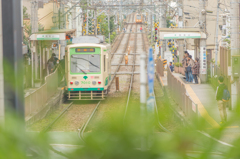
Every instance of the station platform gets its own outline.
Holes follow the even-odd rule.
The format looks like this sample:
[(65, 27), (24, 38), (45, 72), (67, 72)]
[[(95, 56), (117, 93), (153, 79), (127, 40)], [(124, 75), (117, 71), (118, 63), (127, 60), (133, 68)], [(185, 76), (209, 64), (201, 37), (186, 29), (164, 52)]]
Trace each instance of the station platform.
[[(186, 90), (186, 92), (194, 103), (196, 103), (198, 106), (199, 117), (201, 117), (208, 123), (205, 131), (210, 131), (215, 129), (224, 128), (223, 132), (222, 133), (221, 141), (223, 141), (227, 143), (232, 143), (236, 140), (235, 139), (240, 137), (240, 122), (236, 120), (236, 110), (229, 110), (227, 107), (227, 117), (228, 121), (226, 124), (222, 125), (220, 124), (221, 120), (217, 102), (215, 99), (215, 95), (216, 91), (210, 84), (196, 84), (190, 83), (185, 81), (184, 76), (178, 73), (173, 73), (173, 75), (184, 83)], [(168, 88), (167, 75), (167, 71), (164, 71), (164, 76), (160, 76), (159, 74), (156, 74), (160, 80), (160, 85), (161, 83), (162, 87)]]
[[(221, 120), (218, 108), (217, 101), (215, 100), (215, 96), (216, 90), (209, 84), (195, 84), (187, 82), (184, 78), (184, 76), (178, 73), (172, 73), (175, 77), (183, 82), (185, 86), (187, 94), (189, 95), (193, 102), (197, 104), (198, 105), (198, 109), (200, 116), (204, 118), (210, 125), (211, 127), (216, 128), (220, 127), (220, 122)], [(161, 84), (161, 85), (166, 87), (168, 86), (167, 77), (167, 71), (164, 71), (164, 76), (160, 76), (157, 74), (160, 80)], [(227, 126), (234, 128), (239, 128), (239, 132), (240, 130), (240, 123), (235, 122), (237, 123), (232, 123)], [(227, 107), (227, 115), (229, 120), (233, 115), (234, 117), (234, 110), (229, 110)]]

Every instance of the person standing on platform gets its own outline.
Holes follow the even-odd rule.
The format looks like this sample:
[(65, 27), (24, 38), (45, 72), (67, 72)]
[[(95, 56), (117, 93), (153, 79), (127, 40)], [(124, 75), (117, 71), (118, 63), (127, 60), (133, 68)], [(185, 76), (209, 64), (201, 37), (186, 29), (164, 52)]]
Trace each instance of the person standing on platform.
[(188, 57), (188, 65), (187, 69), (188, 75), (189, 77), (188, 82), (193, 82), (192, 68), (194, 64), (194, 60), (193, 62), (192, 57), (190, 54)]
[(185, 78), (187, 82), (188, 80), (188, 74), (186, 70), (187, 64), (187, 59), (188, 55), (189, 55), (187, 51), (184, 51), (184, 55), (185, 53), (183, 60), (182, 61), (182, 65), (185, 70)]
[(200, 60), (197, 58), (195, 58), (195, 60), (192, 71), (193, 77), (196, 85), (197, 83), (198, 85), (198, 80), (199, 70), (200, 66), (198, 61)]
[(56, 65), (58, 60), (60, 59), (57, 58), (55, 53), (53, 53), (52, 56), (54, 61), (54, 65)]
[(227, 90), (227, 86), (223, 83), (224, 79), (221, 75), (218, 79), (219, 85), (217, 88), (216, 94), (216, 98), (220, 114), (221, 120), (220, 124), (225, 123), (227, 120), (226, 102), (223, 101), (224, 91)]
[(54, 70), (54, 57), (53, 56), (48, 60), (47, 65), (49, 73), (50, 75)]
[(142, 27), (140, 27), (140, 32), (142, 32)]
[(174, 65), (173, 67), (172, 62), (169, 63), (169, 67), (171, 71), (172, 73), (174, 69)]

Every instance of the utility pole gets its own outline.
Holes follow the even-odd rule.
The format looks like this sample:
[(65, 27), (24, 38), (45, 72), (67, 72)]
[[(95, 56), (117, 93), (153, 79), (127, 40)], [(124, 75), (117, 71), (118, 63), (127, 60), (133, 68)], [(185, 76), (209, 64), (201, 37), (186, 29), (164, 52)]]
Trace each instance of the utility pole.
[[(206, 47), (206, 39), (200, 39), (200, 78), (203, 83), (207, 82), (207, 64)], [(201, 32), (206, 33), (206, 13), (205, 4), (205, 0), (199, 0), (199, 6), (200, 10), (199, 17), (199, 24)]]
[[(0, 38), (0, 88), (3, 88), (1, 89), (0, 90), (0, 125), (4, 124), (4, 116), (5, 114), (4, 109), (5, 111), (4, 106), (4, 82), (3, 78), (4, 80), (3, 64), (3, 47), (2, 42), (3, 40), (1, 36)], [(0, 12), (0, 32), (2, 35), (2, 12)], [(2, 10), (2, 0), (0, 0), (0, 10)]]
[[(159, 23), (160, 28), (164, 28), (168, 27), (166, 25), (166, 14), (165, 10), (166, 11), (164, 7), (164, 1), (162, 0), (160, 2), (160, 14), (161, 12), (160, 17), (160, 23), (159, 21), (160, 25)], [(166, 40), (162, 40), (161, 53), (161, 57), (163, 60), (164, 56), (164, 52), (166, 51)]]
[[(150, 28), (151, 34), (151, 40), (150, 47), (152, 45), (153, 33), (153, 26), (152, 13), (152, 9), (151, 12), (150, 17), (151, 15), (150, 19), (150, 23), (151, 21), (150, 27), (151, 29)], [(152, 4), (152, 0), (151, 1), (151, 6)]]
[(110, 15), (109, 14), (110, 14), (108, 10), (108, 23), (109, 36), (109, 44), (111, 44), (110, 35)]
[(76, 15), (76, 8), (73, 8), (72, 15), (71, 14), (72, 20), (72, 29), (77, 29), (76, 22), (76, 18), (77, 20)]
[(94, 8), (94, 33), (96, 37), (97, 35), (97, 10), (98, 9)]
[(33, 33), (38, 32), (38, 1), (36, 0), (32, 0), (31, 3), (31, 19), (30, 17), (31, 23), (31, 32)]
[[(0, 88), (4, 90), (4, 106), (6, 114), (7, 115), (10, 111), (16, 117), (18, 117), (20, 123), (25, 123), (24, 99), (23, 76), (23, 63), (22, 44), (22, 40), (21, 17), (21, 1), (17, 0), (2, 0), (1, 3), (2, 8), (1, 12), (2, 18), (1, 24), (2, 30), (2, 36), (3, 40), (1, 45), (3, 46), (0, 51), (3, 52), (4, 65), (3, 66), (4, 87)], [(19, 129), (19, 125), (17, 125), (16, 129), (21, 132), (23, 127)], [(9, 118), (6, 116), (6, 122)]]
[(89, 21), (88, 23), (89, 19), (89, 10), (87, 8), (87, 12), (86, 23), (86, 35), (90, 34), (89, 33), (89, 25), (88, 27)]
[[(178, 7), (179, 5), (178, 10), (179, 19), (178, 26), (179, 28), (183, 28), (184, 25), (183, 20), (183, 0), (179, 0), (178, 3)], [(184, 39), (180, 39), (178, 40), (179, 54), (179, 62), (181, 62), (183, 58), (184, 52), (185, 41)]]
[(183, 20), (184, 22), (183, 15), (183, 0), (179, 0), (178, 3), (178, 7), (179, 5), (178, 9), (179, 13), (178, 11), (179, 15), (178, 13), (179, 18), (178, 25), (179, 28), (183, 28), (184, 24)]
[(219, 19), (219, 11), (220, 7), (219, 9), (220, 5), (220, 0), (218, 0), (217, 3), (217, 15), (216, 19), (217, 19), (216, 23), (216, 27), (215, 40), (215, 67), (214, 65), (215, 69), (216, 73), (215, 71), (214, 74), (217, 74), (217, 70), (216, 67), (217, 69), (218, 55), (218, 49), (219, 45), (218, 40), (218, 29), (219, 25), (218, 27)]
[[(240, 55), (239, 44), (239, 8), (239, 4), (238, 0), (231, 0), (230, 3), (230, 9), (231, 7), (230, 16), (231, 40), (231, 57), (233, 60), (233, 56)], [(239, 83), (239, 78), (235, 78), (233, 75), (235, 73), (234, 71), (231, 77), (231, 79), (235, 81), (231, 86), (231, 103), (234, 109), (236, 106), (238, 97), (239, 91), (238, 93)], [(231, 66), (232, 69), (235, 64), (235, 63), (232, 59)], [(240, 62), (239, 59), (237, 63), (239, 63)], [(238, 69), (239, 71), (239, 68)]]

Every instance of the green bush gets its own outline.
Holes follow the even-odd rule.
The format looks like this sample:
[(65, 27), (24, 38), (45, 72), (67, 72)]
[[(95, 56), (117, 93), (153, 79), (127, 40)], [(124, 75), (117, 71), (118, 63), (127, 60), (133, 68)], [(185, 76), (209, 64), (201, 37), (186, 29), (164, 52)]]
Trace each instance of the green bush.
[(174, 64), (176, 66), (174, 67), (179, 67), (179, 63), (178, 62)]
[(181, 63), (178, 62), (174, 64), (176, 68), (177, 67), (182, 67), (182, 63)]

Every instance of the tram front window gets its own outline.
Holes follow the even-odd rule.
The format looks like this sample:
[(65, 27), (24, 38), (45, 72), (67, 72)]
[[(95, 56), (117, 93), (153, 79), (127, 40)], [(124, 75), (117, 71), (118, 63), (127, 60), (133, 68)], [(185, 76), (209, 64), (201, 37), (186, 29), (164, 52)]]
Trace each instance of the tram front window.
[(138, 20), (141, 19), (141, 15), (137, 15), (137, 18)]
[(98, 54), (82, 54), (80, 55), (71, 55), (71, 72), (74, 73), (85, 73), (83, 74), (92, 73), (96, 73), (100, 72), (100, 55)]

